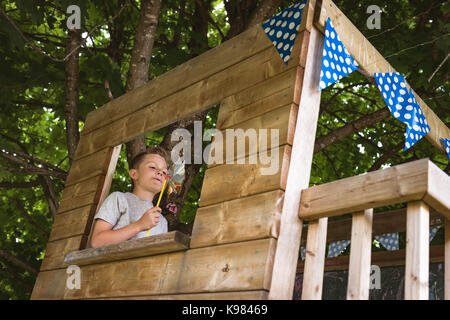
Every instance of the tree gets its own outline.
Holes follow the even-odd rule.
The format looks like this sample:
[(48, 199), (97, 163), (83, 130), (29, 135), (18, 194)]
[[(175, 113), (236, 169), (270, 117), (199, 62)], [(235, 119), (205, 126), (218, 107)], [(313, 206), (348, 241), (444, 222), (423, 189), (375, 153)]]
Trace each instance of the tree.
[[(136, 0), (78, 0), (37, 1), (7, 0), (0, 3), (0, 56), (0, 112), (0, 224), (4, 231), (0, 236), (0, 299), (29, 298), (41, 262), (63, 187), (87, 113), (100, 107), (112, 98), (116, 98), (263, 21), (294, 2), (285, 0), (168, 0), (164, 1)], [(359, 73), (354, 73), (323, 92), (310, 185), (323, 183), (427, 156), (441, 168), (450, 172), (448, 160), (424, 139), (405, 153), (402, 149), (404, 127), (390, 116), (378, 90)], [(368, 30), (366, 9), (373, 2), (340, 0), (337, 5), (398, 71), (405, 75), (411, 85), (446, 124), (450, 125), (448, 63), (442, 63), (447, 56), (450, 43), (448, 35), (450, 4), (437, 1), (414, 1), (394, 0), (381, 4), (381, 30)], [(167, 127), (145, 135), (133, 145), (122, 150), (111, 191), (129, 189), (127, 158), (147, 145), (160, 144), (170, 150), (173, 146), (170, 137), (174, 129), (183, 127), (191, 131), (195, 120), (202, 121), (203, 129), (214, 127), (218, 111), (218, 105), (207, 112), (183, 119)], [(206, 165), (186, 166), (186, 180), (179, 194), (171, 194), (164, 202), (177, 204), (177, 214), (169, 219), (172, 227), (189, 232), (195, 215)], [(69, 32), (66, 23), (68, 6), (76, 4), (81, 8), (81, 30)]]

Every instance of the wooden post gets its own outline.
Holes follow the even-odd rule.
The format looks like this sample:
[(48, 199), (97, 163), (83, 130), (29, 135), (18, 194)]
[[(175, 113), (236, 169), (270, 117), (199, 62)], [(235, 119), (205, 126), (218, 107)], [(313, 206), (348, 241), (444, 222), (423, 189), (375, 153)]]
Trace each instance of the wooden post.
[(307, 47), (307, 54), (305, 70), (301, 89), (301, 95), (290, 161), (280, 225), (280, 230), (274, 262), (269, 299), (292, 299), (301, 238), (302, 222), (298, 216), (301, 190), (309, 186), (310, 175), (317, 124), (320, 106), (320, 96), (319, 83), (324, 37), (314, 26), (310, 33), (309, 43)]
[(407, 217), (406, 240), (406, 252), (405, 275), (405, 300), (428, 300), (429, 296), (429, 289), (428, 285), (429, 273), (429, 207), (422, 201), (415, 201), (407, 203)]
[(325, 254), (327, 233), (327, 226), (328, 218), (321, 218), (321, 219), (309, 222), (307, 240), (305, 266), (303, 275), (302, 300), (321, 300), (322, 296), (322, 290), (324, 271)]
[(349, 274), (347, 290), (347, 300), (369, 300), (369, 288), (370, 276), (371, 256), (372, 232), (373, 209), (368, 209), (363, 212), (353, 214), (352, 222), (351, 239), (350, 259), (349, 266)]
[(444, 263), (445, 267), (444, 276), (444, 288), (445, 292), (444, 297), (445, 300), (450, 300), (450, 220), (449, 218), (445, 218), (444, 233), (445, 231), (445, 254)]

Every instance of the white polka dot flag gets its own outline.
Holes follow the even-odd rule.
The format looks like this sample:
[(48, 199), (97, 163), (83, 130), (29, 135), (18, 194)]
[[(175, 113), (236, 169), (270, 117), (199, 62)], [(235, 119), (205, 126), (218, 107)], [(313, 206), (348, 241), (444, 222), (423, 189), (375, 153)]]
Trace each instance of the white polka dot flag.
[(327, 257), (336, 257), (340, 255), (347, 247), (350, 243), (350, 240), (339, 240), (341, 241), (331, 242), (329, 244)]
[(389, 233), (380, 235), (376, 235), (374, 238), (381, 244), (389, 251), (392, 251), (399, 250), (399, 236), (398, 232), (394, 233)]
[(261, 26), (277, 50), (286, 65), (289, 61), (292, 50), (299, 28), (303, 9), (307, 1), (305, 0), (290, 6), (271, 18)]
[(352, 57), (343, 44), (332, 23), (330, 18), (328, 18), (325, 33), (325, 38), (322, 61), (322, 65), (320, 77), (319, 89), (324, 89), (341, 79), (355, 70), (359, 68), (359, 66), (355, 59)]
[(305, 261), (306, 253), (306, 247), (302, 246), (300, 249), (300, 254), (302, 262), (304, 259)]
[(444, 149), (445, 149), (449, 159), (450, 161), (450, 138), (441, 138), (441, 141), (443, 145)]
[(405, 150), (410, 148), (430, 131), (427, 121), (411, 90), (407, 90), (406, 82), (401, 74), (396, 72), (390, 73), (375, 73), (374, 76), (379, 89), (392, 115), (399, 120), (406, 124), (405, 143)]

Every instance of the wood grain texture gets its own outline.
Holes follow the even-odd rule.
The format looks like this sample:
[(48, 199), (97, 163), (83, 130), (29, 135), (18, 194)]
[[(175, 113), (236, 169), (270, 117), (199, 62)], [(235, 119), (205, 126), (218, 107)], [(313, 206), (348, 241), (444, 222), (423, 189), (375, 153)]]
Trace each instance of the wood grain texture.
[(115, 300), (267, 300), (268, 292), (261, 290), (254, 291), (247, 291), (225, 292), (204, 293), (192, 294), (163, 295), (151, 296), (118, 297), (104, 298), (102, 299)]
[[(315, 22), (315, 26), (319, 28), (324, 33), (325, 28), (328, 17), (333, 21), (333, 24), (343, 43), (346, 48), (359, 64), (361, 68), (372, 76), (376, 72), (396, 72), (395, 70), (376, 49), (340, 10), (331, 0), (322, 0), (322, 4), (320, 14)], [(443, 123), (426, 103), (413, 91), (417, 101), (425, 116), (430, 127), (430, 132), (424, 137), (445, 155), (445, 151), (440, 142), (440, 137), (450, 137), (450, 129)]]
[(101, 175), (106, 175), (111, 156), (112, 148), (105, 148), (96, 152), (85, 158), (78, 160), (74, 161), (70, 168), (67, 178), (65, 182), (65, 187), (67, 187), (78, 183), (93, 177)]
[(189, 249), (189, 236), (186, 235), (178, 231), (174, 231), (143, 238), (125, 241), (119, 243), (93, 248), (70, 252), (65, 255), (64, 262), (68, 265), (85, 265), (109, 262), (140, 257), (185, 250)]
[[(206, 152), (209, 160), (208, 169), (224, 163), (229, 163), (228, 159), (236, 160), (253, 156), (258, 157), (258, 155), (276, 146), (281, 146), (287, 144), (292, 145), (293, 141), (293, 134), (295, 130), (295, 121), (298, 110), (298, 106), (294, 104), (290, 104), (281, 107), (259, 116), (240, 123), (229, 128), (221, 130), (220, 134), (216, 133), (211, 144), (210, 152)], [(231, 153), (230, 157), (227, 153)], [(218, 159), (216, 154), (219, 154)]]
[[(218, 103), (226, 97), (236, 94), (244, 89), (255, 85), (297, 66), (283, 63), (278, 53), (272, 46), (263, 51), (229, 68), (200, 81), (188, 87), (136, 111), (109, 124), (82, 136), (76, 154), (76, 159), (81, 159), (107, 146), (115, 146), (128, 141), (141, 134), (157, 130), (185, 117), (205, 110)], [(299, 50), (294, 46), (293, 50)]]
[(191, 248), (195, 248), (250, 240), (262, 238), (277, 237), (279, 230), (279, 223), (284, 193), (282, 190), (275, 190), (251, 196), (237, 199), (199, 208), (197, 211), (192, 233), (191, 242)]
[[(289, 164), (291, 147), (287, 144), (278, 148), (271, 149), (268, 155), (269, 163), (264, 165), (260, 160), (255, 164), (250, 164), (248, 157), (244, 159), (245, 164), (225, 164), (211, 168), (206, 170), (200, 198), (200, 207), (207, 206), (221, 202), (248, 196), (278, 189), (284, 189), (286, 180), (287, 170)], [(263, 170), (268, 170), (271, 174), (265, 174)]]
[(52, 230), (48, 241), (51, 242), (62, 239), (86, 234), (88, 233), (90, 229), (89, 227), (92, 222), (93, 217), (95, 213), (96, 205), (89, 205), (82, 207), (78, 208), (56, 215), (52, 228)]
[(228, 292), (256, 290), (267, 290), (268, 280), (267, 275), (270, 271), (270, 258), (276, 247), (276, 239), (262, 239), (211, 247), (188, 250), (184, 252), (178, 252), (100, 264), (81, 266), (81, 288), (77, 290), (71, 290), (64, 288), (67, 276), (64, 269), (41, 272), (38, 276), (32, 298), (37, 299), (85, 299), (153, 295), (184, 294), (214, 292)]
[(423, 199), (427, 191), (428, 185), (428, 158), (419, 160), (372, 172), (362, 175), (351, 177), (309, 188), (302, 191), (302, 195), (299, 214), (300, 218), (307, 220), (313, 220), (322, 217), (328, 217), (394, 204)]
[(322, 295), (323, 283), (326, 242), (327, 226), (328, 218), (323, 218), (313, 221), (308, 224), (308, 236), (306, 248), (306, 253), (302, 291), (302, 300), (322, 300)]
[(89, 205), (96, 205), (99, 200), (105, 179), (105, 175), (100, 175), (88, 179), (74, 185), (69, 186), (63, 190), (62, 197), (58, 209), (58, 214), (73, 210), (82, 207)]
[[(373, 252), (371, 259), (371, 264), (382, 267), (405, 266), (405, 262), (406, 250), (401, 249), (394, 251), (387, 251)], [(340, 256), (331, 258), (325, 258), (325, 271), (348, 270), (349, 266), (349, 255), (344, 256)], [(430, 263), (439, 263), (444, 262), (444, 246), (443, 245), (439, 246), (430, 246)], [(297, 273), (303, 273), (304, 267), (304, 261), (299, 260), (297, 269)]]
[(429, 278), (429, 207), (422, 201), (408, 202), (407, 210), (406, 252), (405, 275), (405, 300), (429, 300), (429, 286), (428, 282)]
[(62, 268), (66, 266), (64, 262), (64, 257), (67, 253), (78, 250), (86, 244), (87, 237), (83, 235), (54, 241), (47, 243), (44, 259), (41, 265), (41, 272), (47, 270)]
[[(309, 184), (315, 137), (320, 106), (319, 79), (323, 46), (323, 36), (313, 27), (310, 32), (304, 31), (308, 36), (303, 37), (307, 40), (302, 48), (302, 55), (306, 55), (306, 60), (304, 72), (298, 74), (295, 91), (299, 94), (294, 99), (299, 99), (299, 106), (293, 142), (292, 152), (288, 172), (285, 196), (276, 253), (275, 257), (271, 288), (269, 294), (269, 299), (292, 299), (295, 278), (295, 274), (301, 237), (302, 222), (298, 217), (298, 211), (302, 189), (307, 188)], [(315, 1), (309, 1), (307, 6), (315, 4)]]
[(425, 195), (424, 200), (428, 205), (435, 209), (448, 219), (450, 218), (450, 176), (439, 168), (433, 162), (429, 161), (428, 186), (427, 194)]
[[(373, 213), (373, 235), (379, 235), (387, 233), (402, 232), (406, 232), (406, 208), (391, 210), (383, 212)], [(328, 223), (327, 242), (332, 242), (342, 240), (347, 240), (351, 239), (352, 217), (343, 219), (339, 217), (339, 220), (333, 220), (329, 219)], [(430, 226), (439, 226), (444, 224), (445, 218), (434, 209), (430, 208)], [(304, 225), (302, 233), (301, 247), (306, 245), (307, 225)]]
[(373, 209), (368, 209), (363, 212), (353, 214), (351, 241), (348, 283), (347, 288), (347, 300), (369, 300), (369, 294), (370, 274), (371, 260), (372, 232)]

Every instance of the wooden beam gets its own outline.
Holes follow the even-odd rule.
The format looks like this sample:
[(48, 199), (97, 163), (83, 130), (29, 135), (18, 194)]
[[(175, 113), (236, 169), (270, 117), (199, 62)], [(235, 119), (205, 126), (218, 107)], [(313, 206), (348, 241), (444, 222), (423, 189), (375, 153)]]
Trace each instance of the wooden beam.
[(428, 189), (428, 176), (429, 160), (426, 158), (358, 176), (351, 177), (302, 190), (302, 194), (299, 215), (301, 219), (310, 220), (314, 220), (323, 217), (329, 217), (394, 204), (423, 199)]
[[(249, 87), (256, 85), (290, 69), (296, 69), (298, 63), (290, 62), (286, 67), (275, 48), (271, 46), (251, 57), (189, 86), (151, 104), (146, 100), (147, 106), (114, 121), (98, 129), (81, 136), (80, 142), (75, 156), (77, 160), (87, 156), (105, 147), (112, 147), (126, 142), (141, 134), (147, 133), (164, 127), (183, 118), (208, 109), (225, 98), (235, 94)], [(293, 45), (293, 55), (299, 55), (299, 45)], [(123, 105), (131, 106), (132, 102), (126, 101)], [(259, 31), (265, 35), (261, 27)]]
[(250, 240), (271, 237), (278, 238), (279, 224), (284, 193), (282, 189), (266, 192), (251, 196), (227, 201), (212, 205), (198, 208), (195, 218), (195, 222), (193, 227), (190, 247), (195, 248)]
[(443, 215), (448, 219), (450, 219), (450, 176), (439, 168), (433, 162), (429, 161), (428, 186), (427, 194), (425, 195), (424, 200), (427, 204), (435, 209)]
[(429, 207), (422, 201), (408, 202), (407, 209), (407, 222), (406, 245), (405, 281), (405, 300), (429, 300), (429, 287), (428, 283), (429, 277)]
[[(372, 77), (375, 72), (395, 72), (395, 70), (375, 48), (341, 11), (331, 0), (322, 0), (321, 10), (317, 20), (315, 20), (315, 25), (324, 33), (328, 17), (330, 17), (337, 32), (344, 45), (349, 52), (357, 61), (363, 70), (367, 72)], [(440, 142), (440, 137), (450, 137), (450, 129), (443, 123), (426, 103), (414, 92), (416, 99), (424, 114), (430, 127), (430, 132), (424, 137), (429, 141), (444, 154), (446, 154)]]
[[(206, 170), (204, 178), (205, 182), (202, 187), (200, 199), (200, 207), (207, 206), (225, 201), (231, 200), (273, 190), (285, 188), (286, 178), (291, 149), (290, 145), (285, 145), (271, 149), (269, 156), (270, 164), (264, 164), (258, 160), (256, 164), (250, 164), (248, 157), (244, 160), (246, 164), (224, 164)], [(273, 170), (275, 174), (265, 174), (263, 170), (268, 170), (269, 172)]]
[[(372, 253), (371, 262), (372, 265), (376, 265), (382, 267), (405, 266), (405, 262), (406, 250), (402, 249), (394, 251), (380, 251)], [(349, 255), (341, 256), (325, 259), (325, 272), (332, 271), (344, 270), (348, 270), (349, 266)], [(430, 246), (430, 263), (440, 263), (444, 262), (444, 245), (439, 246)], [(299, 260), (297, 268), (297, 273), (299, 274), (303, 273), (305, 261)]]
[(75, 236), (83, 235), (88, 233), (90, 229), (90, 224), (89, 219), (94, 217), (96, 205), (88, 205), (83, 207), (82, 207), (56, 215), (54, 222), (52, 226), (52, 230), (48, 241), (51, 242)]
[(311, 221), (308, 226), (308, 236), (306, 249), (306, 253), (303, 282), (302, 291), (302, 300), (322, 300), (322, 294), (324, 271), (324, 266), (326, 246), (326, 242), (327, 224), (328, 218), (322, 218), (322, 219)]
[(165, 233), (147, 237), (99, 247), (70, 252), (65, 255), (64, 262), (68, 265), (86, 265), (98, 263), (102, 263), (140, 257), (185, 250), (189, 249), (189, 236), (186, 235), (178, 231), (173, 231), (171, 232)]
[(349, 271), (347, 291), (347, 300), (369, 300), (369, 287), (370, 277), (371, 257), (372, 233), (373, 209), (368, 209), (363, 212), (353, 214), (350, 255)]
[(104, 148), (99, 151), (94, 153), (89, 156), (79, 160), (75, 160), (72, 164), (69, 171), (68, 176), (65, 182), (65, 187), (67, 187), (81, 182), (93, 177), (106, 174), (111, 157), (112, 148)]
[(264, 239), (189, 250), (91, 265), (81, 266), (81, 288), (77, 290), (66, 289), (67, 274), (65, 268), (49, 271), (39, 272), (31, 299), (91, 299), (95, 298), (144, 296), (198, 293), (247, 291), (260, 290), (268, 290), (270, 266), (268, 260), (273, 253), (276, 245), (276, 239)]
[[(302, 52), (306, 57), (304, 72), (298, 76), (296, 83), (296, 90), (299, 96), (299, 107), (287, 180), (285, 196), (281, 219), (280, 230), (274, 264), (271, 287), (269, 293), (269, 299), (292, 299), (295, 278), (295, 274), (301, 237), (302, 222), (298, 217), (298, 211), (302, 189), (308, 187), (309, 182), (320, 103), (319, 79), (323, 46), (323, 37), (318, 30), (312, 28), (309, 37), (304, 37), (308, 44), (303, 46)], [(309, 0), (303, 11), (308, 13), (305, 17), (310, 15), (310, 6), (315, 7), (315, 1)]]
[[(379, 235), (387, 233), (402, 232), (406, 232), (406, 208), (398, 209), (375, 213), (373, 215), (373, 235)], [(333, 220), (329, 219), (328, 223), (327, 242), (332, 242), (342, 240), (349, 240), (351, 237), (352, 217), (343, 219), (341, 218)], [(439, 226), (444, 224), (445, 218), (434, 209), (430, 208), (430, 226)], [(304, 225), (302, 233), (301, 247), (306, 245), (307, 225)]]
[(165, 295), (147, 296), (120, 297), (112, 297), (102, 298), (100, 299), (113, 300), (267, 300), (268, 291), (256, 290), (254, 291), (247, 291), (225, 292), (204, 293), (188, 294)]

